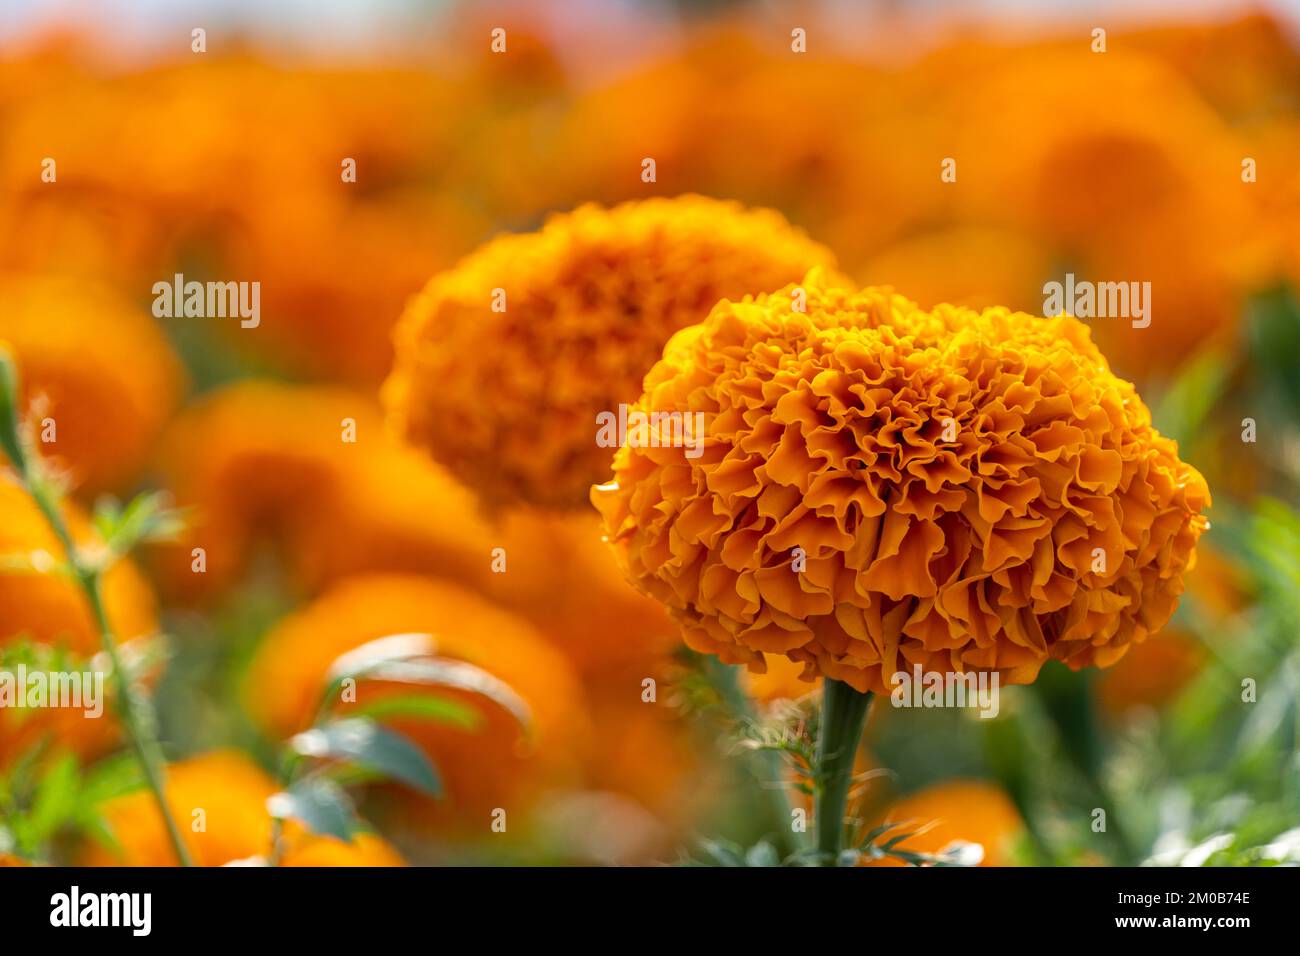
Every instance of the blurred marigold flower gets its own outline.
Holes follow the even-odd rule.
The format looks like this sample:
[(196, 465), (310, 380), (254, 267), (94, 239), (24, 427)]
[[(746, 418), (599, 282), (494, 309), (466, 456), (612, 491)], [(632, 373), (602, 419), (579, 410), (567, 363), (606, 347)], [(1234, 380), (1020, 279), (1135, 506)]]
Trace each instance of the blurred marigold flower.
[(597, 415), (634, 399), (643, 375), (674, 331), (701, 319), (718, 299), (776, 287), (798, 278), (813, 265), (833, 263), (833, 254), (790, 226), (779, 214), (697, 196), (628, 203), (609, 210), (590, 205), (551, 218), (539, 233), (500, 236), (431, 282), (407, 310), (395, 333), (397, 361), (384, 390), (386, 408), (398, 432), (442, 461), (491, 507), (525, 503), (560, 509), (579, 507), (589, 484), (607, 472), (610, 450), (596, 443)]
[[(677, 630), (659, 603), (631, 589), (611, 560), (602, 539), (598, 515), (578, 512), (560, 514), (520, 508), (502, 515), (493, 537), (503, 550), (504, 572), (491, 574), (483, 588), (488, 597), (532, 621), (554, 646), (560, 648), (583, 677), (597, 683), (616, 674), (634, 673), (650, 677), (678, 646)], [(635, 681), (628, 693), (635, 697)]]
[[(895, 849), (916, 853), (937, 854), (956, 842), (980, 844), (984, 851), (980, 866), (1014, 866), (1012, 851), (1014, 842), (1023, 830), (1023, 820), (1011, 799), (997, 785), (975, 780), (949, 780), (909, 795), (893, 803), (884, 815), (884, 821), (901, 824), (897, 828), (886, 832), (883, 841), (907, 833), (915, 833), (898, 844)], [(886, 857), (868, 865), (889, 866), (904, 865), (900, 860)]]
[[(1099, 676), (1096, 686), (1098, 701), (1107, 714), (1117, 718), (1138, 707), (1159, 708), (1168, 705), (1199, 674), (1210, 655), (1201, 640), (1185, 626), (1173, 621)], [(1248, 598), (1249, 589), (1243, 570), (1223, 553), (1202, 541), (1197, 547), (1195, 567), (1186, 574), (1186, 594), (1204, 628), (1221, 631), (1227, 618), (1241, 610)]]
[(953, 226), (913, 236), (883, 250), (854, 273), (868, 285), (887, 285), (903, 291), (926, 309), (945, 302), (977, 309), (1002, 304), (1014, 310), (1039, 311), (1043, 301), (1043, 284), (1054, 277), (1051, 252), (1016, 230), (977, 226)]
[(1051, 47), (1019, 49), (967, 88), (962, 103), (966, 138), (952, 150), (962, 161), (956, 214), (964, 219), (1010, 225), (1051, 251), (1063, 268), (1093, 281), (1149, 281), (1154, 302), (1151, 327), (1135, 330), (1120, 317), (1093, 323), (1097, 343), (1118, 369), (1130, 375), (1172, 368), (1209, 338), (1229, 340), (1238, 320), (1244, 292), (1269, 279), (1277, 258), (1274, 231), (1259, 213), (1256, 194), (1241, 181), (1241, 159), (1253, 152), (1204, 102), (1183, 76), (1157, 59), (1119, 50), (1097, 57), (1083, 45), (1067, 52)]
[[(716, 800), (727, 768), (709, 758), (709, 744), (697, 740), (698, 729), (672, 703), (673, 688), (660, 679), (655, 703), (643, 701), (640, 675), (628, 673), (590, 684), (588, 692), (593, 725), (598, 729), (584, 765), (584, 785), (589, 790), (615, 793), (631, 798), (655, 818), (667, 834), (685, 837), (688, 829), (698, 826), (706, 809)], [(656, 847), (659, 852), (670, 851), (669, 845)]]
[(234, 322), (221, 325), (230, 342), (239, 352), (253, 352), (294, 373), (373, 387), (386, 376), (393, 363), (392, 327), (410, 297), (432, 272), (447, 267), (491, 230), (488, 224), (457, 197), (411, 190), (362, 199), (341, 200), (334, 194), (296, 193), (268, 198), (266, 207), (243, 229), (226, 256), (232, 275), (256, 275), (262, 280), (261, 327), (251, 336)]
[(788, 658), (775, 655), (766, 660), (766, 668), (762, 673), (747, 672), (742, 676), (746, 691), (756, 701), (767, 704), (783, 701), (796, 701), (812, 693), (814, 685), (803, 679), (804, 666)]
[[(245, 696), (250, 714), (267, 732), (284, 737), (308, 727), (315, 713), (333, 660), (367, 641), (399, 633), (432, 634), (437, 656), (472, 664), (507, 684), (531, 713), (531, 729), (526, 731), (506, 707), (481, 695), (444, 687), (423, 688), (427, 693), (461, 702), (482, 716), (477, 726), (466, 727), (394, 716), (392, 726), (421, 744), (440, 771), (447, 794), (437, 805), (424, 800), (410, 804), (415, 821), (489, 832), (491, 809), (522, 810), (543, 787), (570, 780), (587, 741), (588, 720), (579, 685), (563, 657), (526, 622), (451, 583), (411, 576), (373, 574), (342, 581), (306, 607), (285, 619), (266, 636), (249, 671)], [(362, 681), (354, 702), (339, 702), (334, 709), (339, 716), (387, 697), (410, 695), (412, 685)]]
[(888, 693), (891, 675), (920, 665), (925, 671), (995, 671), (1014, 684), (1030, 682), (1049, 658), (1077, 667), (1109, 665), (1167, 621), (1177, 601), (1210, 498), (1203, 480), (1151, 426), (1150, 415), (1131, 385), (1113, 375), (1082, 324), (1066, 316), (1046, 320), (997, 308), (979, 312), (944, 305), (929, 313), (887, 290), (837, 290), (815, 272), (804, 280), (807, 314), (795, 310), (794, 287), (747, 303), (720, 303), (706, 322), (676, 334), (645, 381), (641, 411), (703, 413), (708, 437), (701, 457), (688, 459), (680, 447), (622, 447), (615, 458), (613, 481), (591, 492), (619, 562), (634, 585), (666, 604), (691, 647), (761, 671), (767, 653), (804, 663), (806, 676), (824, 675), (865, 691)]
[[(267, 799), (280, 789), (275, 780), (238, 751), (221, 750), (186, 759), (166, 768), (166, 799), (196, 866), (218, 866), (255, 859), (268, 860), (272, 848), (273, 824), (266, 807)], [(153, 795), (142, 790), (105, 801), (99, 808), (117, 847), (86, 844), (77, 863), (86, 866), (172, 866), (177, 864)], [(401, 856), (379, 836), (359, 833), (351, 843), (306, 831), (292, 821), (284, 830), (285, 849), (281, 862), (285, 866), (403, 866)]]
[[(272, 543), (297, 586), (313, 591), (339, 576), (370, 570), (415, 571), (449, 576), (478, 585), (490, 572), (490, 552), (494, 543), (476, 509), (473, 497), (418, 452), (397, 446), (387, 438), (374, 399), (340, 388), (294, 386), (255, 381), (230, 386), (205, 396), (179, 416), (165, 436), (157, 462), (178, 506), (194, 508), (191, 524), (177, 543), (159, 549), (159, 571), (165, 588), (176, 596), (209, 596), (234, 583), (247, 568), (259, 546)], [(203, 547), (206, 571), (195, 574), (193, 549)], [(346, 441), (349, 419), (354, 425), (355, 441)]]
[[(53, 565), (64, 558), (60, 544), (29, 495), (0, 472), (0, 558), (26, 561), (32, 568), (0, 567), (0, 649), (24, 639), (42, 645), (65, 648), (83, 662), (96, 655), (102, 644), (84, 595), (75, 581), (54, 572)], [(100, 752), (115, 740), (119, 727), (107, 708), (101, 718), (86, 717), (82, 709), (48, 708), (40, 711), (20, 710), (0, 712), (0, 765), (46, 735), (62, 746), (84, 755)], [(158, 627), (156, 601), (147, 581), (130, 560), (120, 560), (103, 577), (103, 595), (108, 617), (120, 642), (153, 636)], [(78, 543), (93, 544), (89, 520), (75, 505), (67, 504), (65, 516)]]
[(1159, 708), (1171, 701), (1200, 671), (1206, 657), (1205, 649), (1195, 637), (1181, 628), (1171, 625), (1135, 647), (1117, 664), (1100, 675), (1096, 689), (1098, 700), (1105, 712), (1112, 717), (1118, 717), (1135, 708), (1142, 707)]
[(1125, 35), (1123, 42), (1163, 59), (1188, 78), (1214, 108), (1232, 122), (1255, 117), (1262, 111), (1296, 111), (1295, 89), (1300, 88), (1300, 52), (1282, 20), (1263, 10), (1252, 10), (1228, 20), (1192, 20), (1136, 30)]
[(43, 418), (53, 419), (53, 440), (40, 446), (50, 460), (69, 469), (78, 491), (91, 492), (125, 487), (137, 476), (153, 444), (178, 401), (183, 382), (183, 370), (161, 330), (147, 314), (137, 310), (104, 287), (71, 278), (8, 275), (0, 278), (0, 339), (8, 342), (19, 366), (27, 400), (39, 412), (34, 423), (40, 436)]

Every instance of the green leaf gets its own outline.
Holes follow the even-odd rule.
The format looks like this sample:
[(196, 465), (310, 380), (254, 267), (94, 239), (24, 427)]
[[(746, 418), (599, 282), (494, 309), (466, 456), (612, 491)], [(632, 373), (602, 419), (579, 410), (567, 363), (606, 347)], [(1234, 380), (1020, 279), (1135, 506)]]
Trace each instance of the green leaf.
[(351, 717), (367, 717), (377, 720), (406, 717), (454, 726), (467, 731), (474, 731), (482, 724), (483, 718), (480, 713), (462, 702), (430, 694), (414, 694), (382, 698), (365, 704), (359, 704), (347, 709)]
[(436, 650), (436, 643), (432, 635), (425, 633), (407, 633), (387, 636), (367, 642), (341, 655), (334, 660), (327, 671), (327, 678), (333, 685), (348, 677), (357, 678), (364, 676), (371, 669), (384, 663), (433, 655)]
[(1300, 406), (1300, 379), (1295, 374), (1294, 359), (1300, 352), (1300, 302), (1291, 288), (1279, 287), (1256, 294), (1247, 304), (1245, 326), (1249, 335), (1251, 369), (1264, 379), (1266, 385), (1282, 396), (1282, 411), (1293, 410)]
[(359, 828), (354, 807), (344, 791), (332, 781), (318, 777), (308, 777), (295, 782), (287, 790), (276, 793), (267, 799), (267, 809), (271, 816), (278, 819), (296, 819), (316, 833), (332, 836), (349, 842)]
[(173, 539), (183, 529), (185, 522), (183, 512), (170, 507), (170, 496), (163, 492), (145, 492), (132, 499), (124, 508), (112, 497), (100, 498), (96, 504), (93, 518), (96, 529), (113, 559), (126, 555), (139, 543)]
[(742, 848), (732, 842), (718, 839), (706, 838), (700, 838), (699, 843), (701, 851), (709, 858), (713, 865), (725, 867), (742, 867), (746, 866)]
[(25, 454), (20, 436), (18, 408), (20, 388), (17, 367), (7, 348), (0, 348), (0, 447), (20, 474), (24, 472), (26, 467)]
[(476, 666), (460, 661), (443, 658), (429, 657), (409, 660), (395, 660), (378, 663), (359, 675), (367, 679), (459, 689), (487, 698), (500, 706), (512, 715), (526, 733), (532, 730), (532, 713), (526, 702), (505, 682)]
[(98, 762), (86, 770), (81, 787), (81, 803), (93, 804), (127, 794), (143, 787), (145, 782), (137, 759), (133, 753), (121, 753)]
[(745, 861), (747, 867), (776, 867), (780, 865), (780, 859), (774, 847), (766, 841), (761, 841), (746, 850)]
[(441, 796), (441, 784), (435, 769), (424, 753), (407, 738), (368, 719), (354, 717), (331, 722), (296, 735), (291, 742), (294, 749), (305, 756), (349, 762), (387, 775), (431, 796)]
[(77, 758), (70, 754), (64, 754), (54, 761), (40, 778), (36, 788), (28, 820), (28, 833), (34, 844), (43, 844), (74, 816), (77, 810), (80, 775)]
[(1232, 372), (1232, 359), (1220, 350), (1207, 349), (1185, 364), (1156, 407), (1153, 418), (1163, 434), (1177, 441), (1184, 452), (1188, 449), (1197, 435), (1202, 431), (1209, 416), (1219, 403)]

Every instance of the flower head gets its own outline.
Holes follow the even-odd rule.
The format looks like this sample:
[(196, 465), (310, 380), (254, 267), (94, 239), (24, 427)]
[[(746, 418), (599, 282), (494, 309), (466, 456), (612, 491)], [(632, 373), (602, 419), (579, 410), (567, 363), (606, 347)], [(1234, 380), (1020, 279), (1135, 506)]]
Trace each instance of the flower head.
[(9, 344), (22, 374), (26, 399), (38, 408), (43, 452), (69, 471), (78, 486), (90, 492), (118, 488), (135, 478), (146, 459), (150, 448), (178, 401), (183, 380), (182, 369), (164, 334), (152, 319), (106, 288), (70, 279), (39, 276), (11, 276), (0, 281), (0, 338)]
[[(992, 784), (977, 780), (949, 780), (904, 797), (891, 805), (885, 815), (885, 821), (898, 825), (883, 836), (882, 841), (906, 834), (913, 834), (896, 845), (896, 849), (913, 853), (938, 854), (958, 842), (981, 845), (983, 852), (979, 866), (1005, 866), (1014, 864), (1013, 843), (1023, 832), (1023, 821), (1015, 805), (1003, 790)], [(874, 861), (875, 865), (901, 865), (893, 857)]]
[(524, 503), (560, 508), (579, 507), (590, 484), (606, 474), (611, 451), (596, 442), (597, 415), (636, 398), (643, 375), (675, 330), (701, 320), (717, 300), (780, 286), (833, 259), (830, 252), (789, 225), (778, 213), (695, 196), (627, 203), (609, 210), (592, 205), (550, 219), (540, 232), (500, 237), (432, 281), (406, 312), (395, 333), (397, 360), (384, 391), (387, 409), (398, 431), (439, 458), (491, 506)]
[[(437, 766), (448, 796), (440, 805), (414, 804), (415, 821), (485, 828), (493, 807), (513, 807), (576, 770), (576, 756), (585, 743), (587, 716), (578, 682), (560, 652), (549, 646), (528, 623), (451, 583), (404, 575), (363, 575), (339, 582), (310, 604), (284, 620), (266, 636), (249, 671), (245, 700), (255, 720), (273, 734), (287, 736), (307, 728), (314, 716), (333, 660), (367, 642), (398, 633), (432, 634), (436, 657), (471, 665), (507, 685), (527, 712), (527, 725), (497, 699), (464, 690), (436, 686), (426, 688), (429, 694), (457, 701), (479, 716), (472, 727), (395, 717), (392, 725), (418, 742)], [(339, 702), (334, 713), (347, 717), (349, 709), (383, 698), (412, 694), (413, 686), (392, 681), (362, 681), (354, 701)]]
[(833, 288), (815, 271), (802, 284), (750, 302), (718, 304), (705, 323), (678, 332), (646, 379), (640, 411), (704, 413), (707, 436), (701, 456), (688, 458), (681, 447), (622, 447), (615, 458), (613, 481), (592, 491), (617, 557), (632, 583), (666, 604), (692, 647), (762, 671), (766, 653), (803, 662), (806, 674), (844, 681), (861, 691), (887, 692), (899, 671), (994, 671), (1013, 683), (1031, 682), (1049, 658), (1077, 667), (1110, 664), (1167, 621), (1180, 594), (1209, 497), (1204, 481), (1152, 427), (1149, 413), (1131, 385), (1113, 375), (1082, 324), (1068, 317), (1042, 319), (997, 308), (980, 313), (947, 305), (928, 312), (889, 290)]
[[(181, 834), (196, 865), (219, 866), (254, 859), (268, 860), (272, 848), (273, 824), (265, 803), (280, 788), (276, 781), (244, 755), (232, 750), (209, 752), (174, 764), (166, 770), (165, 794), (174, 819), (182, 822)], [(87, 845), (82, 851), (78, 864), (88, 866), (170, 866), (176, 863), (161, 814), (151, 794), (145, 789), (107, 800), (99, 809), (117, 846)], [(398, 852), (375, 834), (357, 834), (350, 843), (332, 837), (308, 833), (301, 825), (292, 822), (285, 828), (282, 866), (404, 866)], [(201, 818), (203, 827), (188, 825)]]
[[(163, 585), (169, 596), (206, 597), (237, 581), (266, 542), (274, 543), (295, 585), (313, 592), (330, 580), (364, 571), (409, 571), (454, 576), (475, 585), (490, 576), (487, 556), (494, 542), (475, 510), (473, 496), (420, 454), (387, 438), (374, 399), (341, 387), (288, 385), (257, 380), (238, 383), (207, 394), (184, 411), (167, 430), (158, 457), (158, 468), (180, 507), (194, 509), (191, 523), (176, 543), (157, 548)], [(204, 548), (205, 573), (194, 573), (193, 550)]]

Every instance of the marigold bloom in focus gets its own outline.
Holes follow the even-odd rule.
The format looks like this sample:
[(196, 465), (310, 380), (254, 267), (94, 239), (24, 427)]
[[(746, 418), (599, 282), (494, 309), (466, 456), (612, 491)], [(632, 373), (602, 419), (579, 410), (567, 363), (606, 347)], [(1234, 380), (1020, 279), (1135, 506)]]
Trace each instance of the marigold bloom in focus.
[[(1013, 866), (1012, 845), (1023, 829), (1023, 821), (1013, 802), (1000, 788), (987, 782), (972, 780), (953, 780), (936, 785), (907, 796), (894, 803), (885, 814), (885, 821), (899, 823), (899, 827), (886, 833), (885, 839), (911, 832), (916, 833), (897, 845), (896, 849), (918, 853), (937, 854), (954, 842), (975, 843), (983, 847), (984, 853), (980, 866)], [(872, 860), (872, 865), (904, 865), (895, 859)]]
[[(0, 648), (22, 639), (49, 646), (61, 646), (84, 662), (101, 650), (101, 641), (83, 592), (75, 582), (60, 574), (0, 569)], [(23, 750), (46, 734), (62, 746), (84, 755), (102, 750), (116, 737), (118, 726), (106, 706), (102, 718), (86, 717), (82, 710), (64, 708), (0, 711), (0, 764)], [(0, 472), (0, 555), (11, 557), (45, 555), (51, 564), (64, 558), (60, 544), (29, 495)], [(158, 630), (156, 600), (145, 578), (130, 561), (121, 560), (104, 575), (102, 586), (107, 615), (120, 643), (152, 635)], [(74, 504), (65, 505), (65, 517), (77, 542), (88, 544), (93, 540), (88, 519)], [(106, 675), (105, 690), (111, 685)]]
[(489, 505), (532, 504), (563, 509), (580, 507), (589, 485), (607, 473), (611, 449), (596, 444), (597, 415), (635, 400), (643, 376), (673, 331), (702, 319), (718, 299), (779, 287), (802, 276), (812, 265), (833, 263), (833, 255), (770, 210), (744, 210), (740, 205), (695, 196), (627, 203), (609, 210), (591, 205), (554, 217), (537, 233), (501, 236), (432, 281), (408, 309), (395, 332), (396, 364), (384, 390), (386, 407), (397, 431), (441, 460)]
[(1044, 319), (996, 308), (981, 313), (945, 305), (929, 313), (889, 291), (836, 289), (815, 272), (804, 279), (807, 313), (796, 309), (794, 287), (747, 303), (720, 303), (706, 322), (676, 334), (646, 379), (643, 412), (703, 412), (708, 436), (702, 456), (688, 459), (680, 447), (622, 447), (615, 458), (613, 481), (592, 491), (618, 560), (633, 583), (667, 605), (691, 647), (761, 671), (768, 653), (804, 663), (806, 676), (820, 675), (886, 694), (893, 674), (919, 665), (926, 671), (995, 671), (1012, 684), (1031, 682), (1049, 658), (1077, 667), (1109, 665), (1168, 620), (1179, 596), (1210, 497), (1203, 480), (1151, 426), (1150, 415), (1131, 385), (1114, 376), (1081, 323), (1068, 317)]
[[(216, 751), (179, 762), (166, 769), (166, 800), (196, 866), (216, 866), (253, 859), (268, 860), (272, 849), (273, 825), (265, 801), (280, 789), (275, 780), (245, 756), (235, 751)], [(177, 861), (152, 794), (145, 789), (105, 801), (100, 810), (118, 847), (111, 848), (92, 843), (83, 848), (79, 866), (174, 866)], [(381, 838), (359, 833), (351, 843), (305, 831), (300, 825), (290, 822), (284, 829), (285, 850), (280, 863), (285, 866), (404, 866), (401, 856)], [(202, 828), (194, 826), (201, 818)]]
[[(487, 832), (492, 808), (516, 809), (544, 785), (563, 780), (572, 772), (587, 733), (586, 712), (576, 680), (560, 653), (546, 644), (528, 623), (451, 583), (404, 575), (372, 575), (343, 580), (309, 605), (281, 622), (264, 640), (249, 672), (245, 697), (252, 717), (273, 734), (283, 737), (307, 728), (318, 706), (330, 664), (342, 654), (368, 641), (399, 633), (431, 633), (439, 656), (475, 665), (510, 686), (532, 715), (531, 740), (516, 718), (501, 705), (480, 695), (442, 687), (427, 688), (429, 694), (459, 700), (483, 716), (479, 726), (467, 728), (426, 721), (393, 718), (392, 725), (424, 746), (442, 776), (447, 797), (438, 804), (421, 803), (416, 814), (422, 819), (449, 820)], [(354, 704), (361, 706), (383, 697), (420, 692), (416, 686), (383, 682), (361, 682)], [(345, 716), (352, 703), (339, 702), (335, 712)]]
[(184, 374), (161, 329), (150, 317), (106, 289), (83, 281), (63, 278), (10, 276), (0, 280), (0, 338), (8, 342), (18, 362), (27, 402), (36, 402), (38, 427), (43, 418), (53, 419), (55, 441), (41, 444), (43, 454), (70, 470), (77, 490), (96, 491), (120, 488), (137, 474), (178, 399)]

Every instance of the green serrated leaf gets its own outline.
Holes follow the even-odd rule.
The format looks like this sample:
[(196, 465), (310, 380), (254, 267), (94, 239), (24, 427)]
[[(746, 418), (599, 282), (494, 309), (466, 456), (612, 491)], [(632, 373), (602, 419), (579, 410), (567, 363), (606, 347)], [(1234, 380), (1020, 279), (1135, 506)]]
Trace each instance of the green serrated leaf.
[(462, 702), (430, 694), (413, 694), (381, 698), (374, 701), (349, 707), (348, 715), (354, 717), (368, 717), (380, 721), (393, 718), (411, 718), (449, 725), (468, 731), (473, 731), (479, 728), (484, 720), (482, 714)]
[(295, 751), (305, 756), (349, 762), (380, 772), (431, 796), (441, 796), (441, 783), (434, 767), (425, 754), (406, 737), (367, 718), (354, 717), (330, 722), (296, 735), (291, 743)]
[(163, 492), (144, 492), (123, 506), (114, 499), (106, 497), (97, 501), (94, 513), (94, 524), (111, 558), (124, 556), (140, 543), (173, 539), (183, 528), (185, 523), (182, 511), (171, 508), (169, 496)]
[(332, 836), (349, 842), (359, 828), (354, 806), (342, 788), (332, 781), (319, 777), (308, 777), (295, 782), (287, 790), (276, 793), (267, 799), (267, 811), (276, 819), (296, 819), (316, 833)]

